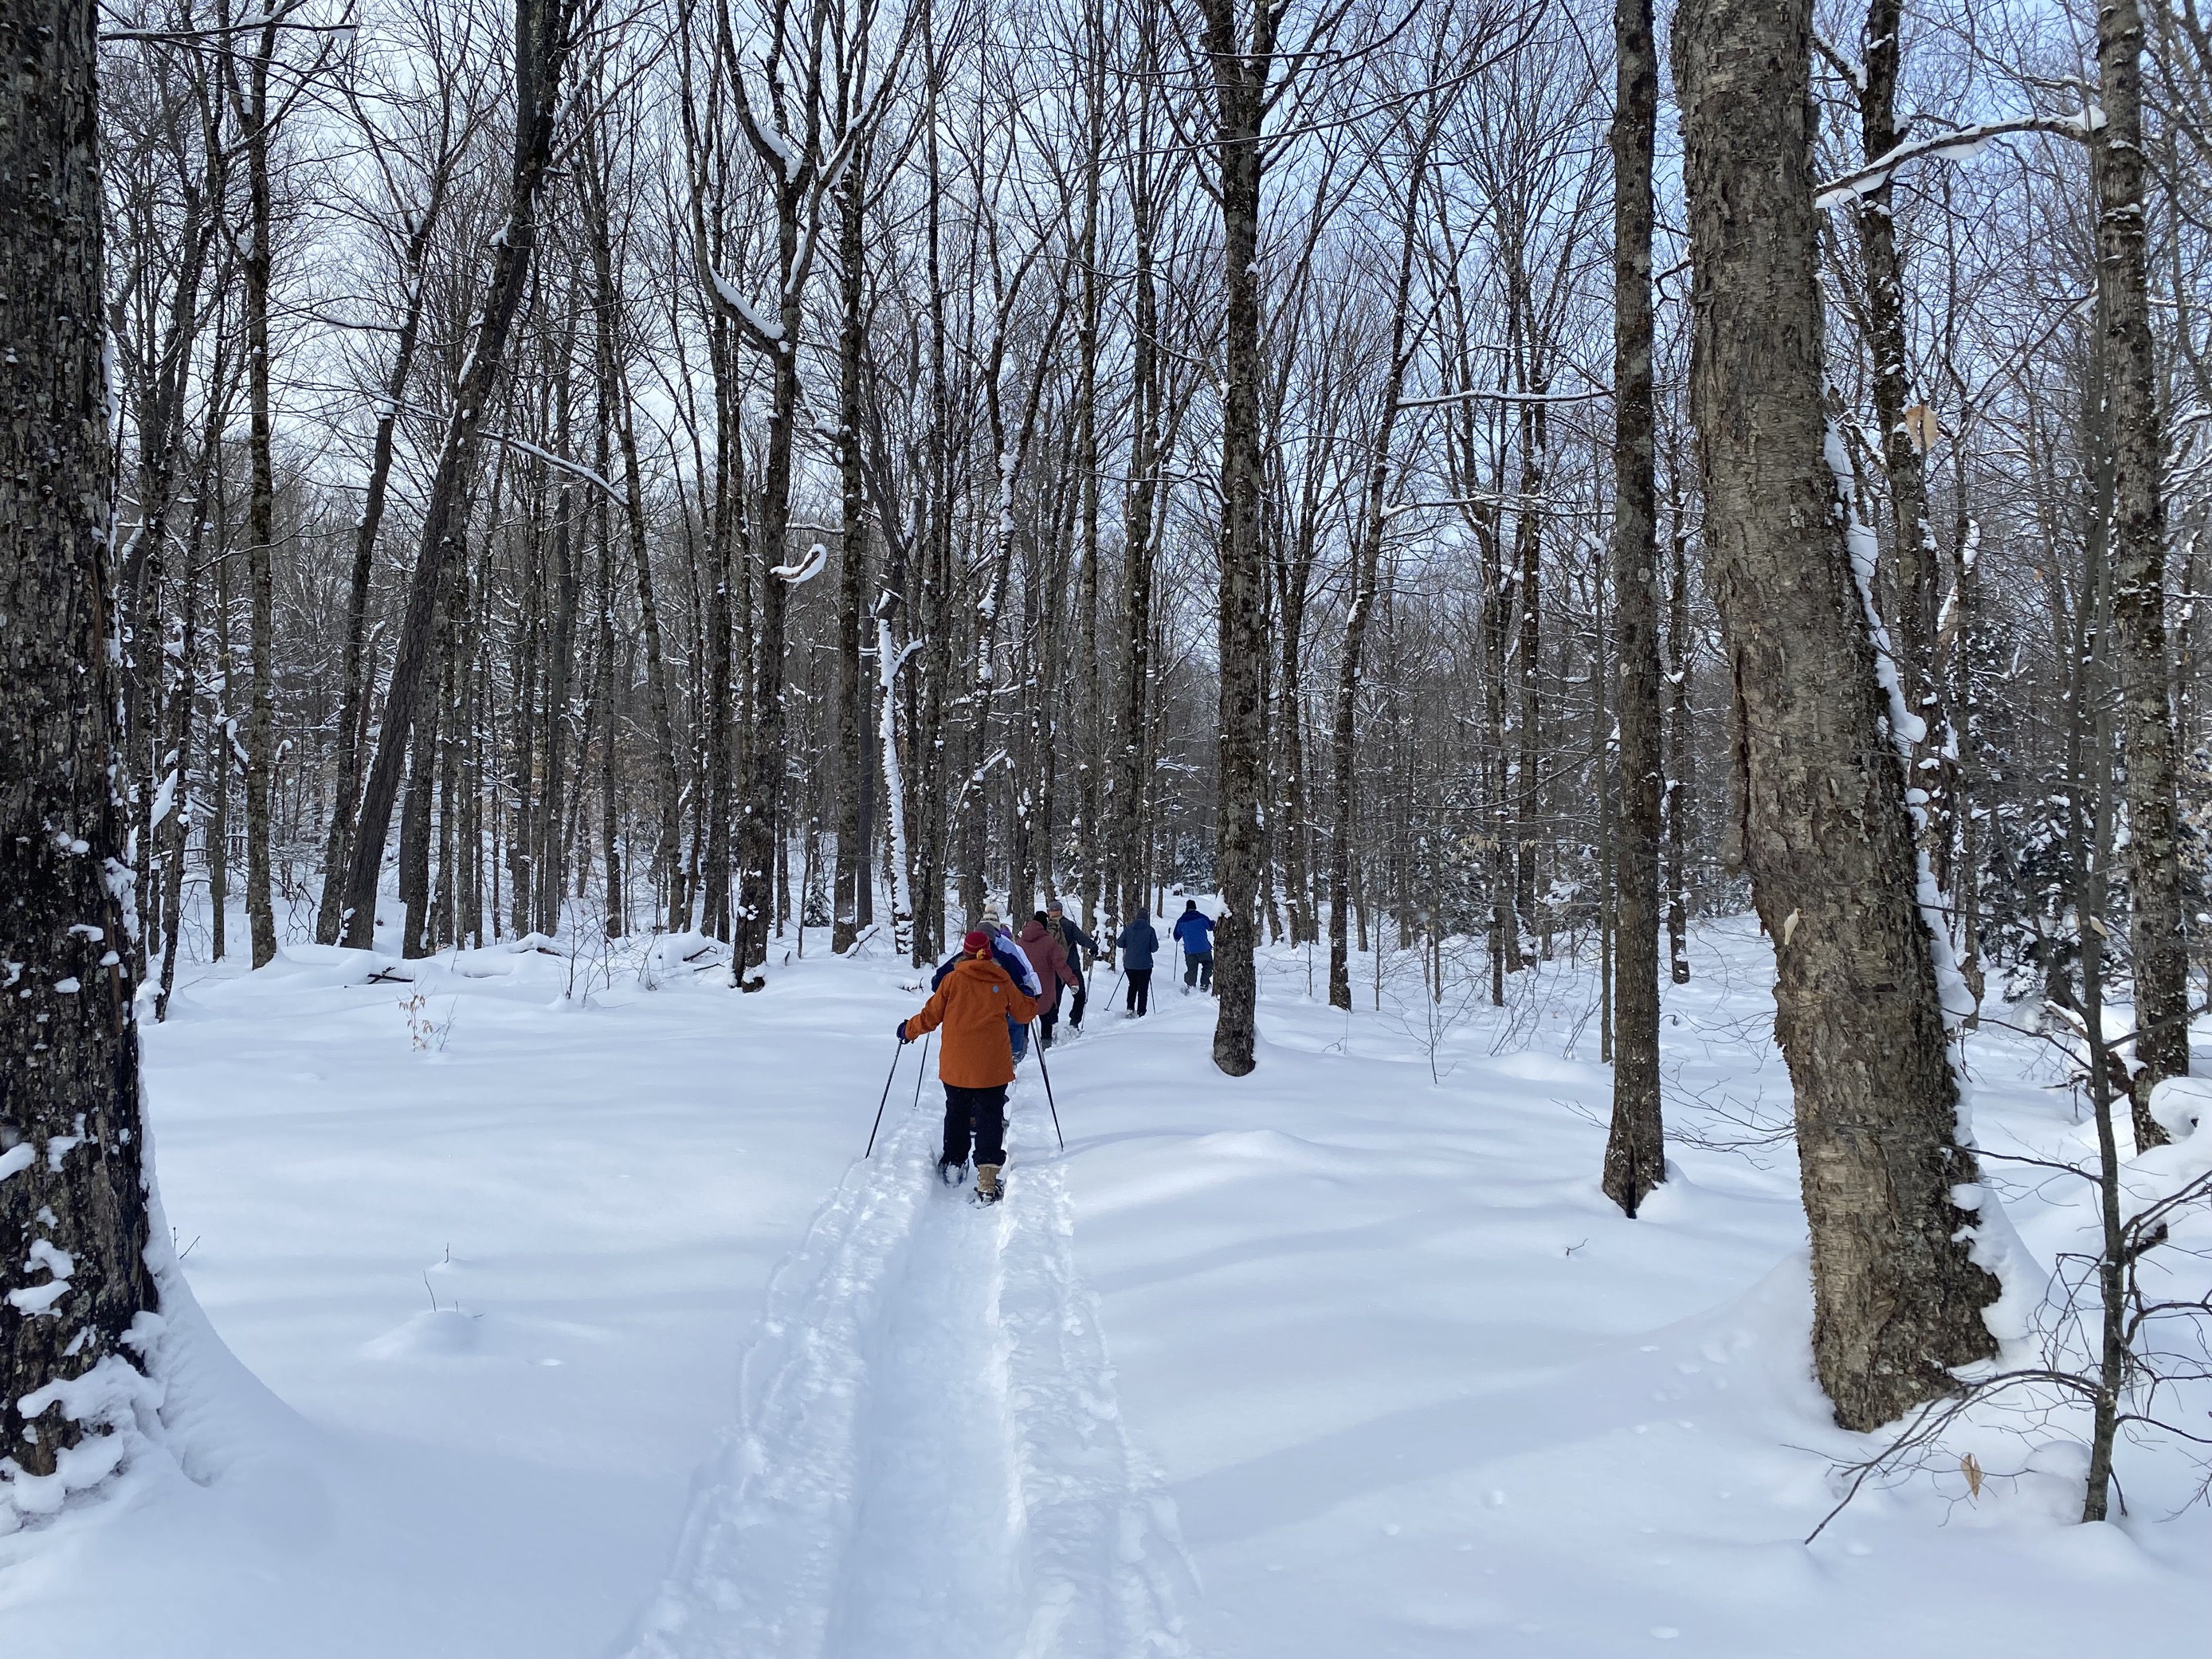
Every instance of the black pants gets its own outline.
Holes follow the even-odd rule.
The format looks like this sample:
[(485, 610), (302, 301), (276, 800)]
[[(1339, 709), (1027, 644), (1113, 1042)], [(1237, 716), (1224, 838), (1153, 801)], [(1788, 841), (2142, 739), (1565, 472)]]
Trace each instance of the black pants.
[(1039, 1045), (1041, 1048), (1048, 1048), (1053, 1045), (1055, 1026), (1059, 1017), (1056, 1010), (1049, 1011), (1040, 1010), (1036, 1018)]
[(963, 1164), (969, 1158), (972, 1131), (974, 1161), (978, 1165), (1003, 1166), (1005, 1117), (1008, 1085), (976, 1089), (946, 1084), (943, 1161)]
[(1073, 1000), (1068, 1017), (1071, 1030), (1080, 1030), (1087, 1003), (1087, 975), (1085, 981), (1073, 989)]
[(1126, 1006), (1128, 1012), (1140, 1017), (1147, 1012), (1149, 1008), (1149, 989), (1153, 969), (1129, 969), (1126, 973), (1127, 987)]
[(1212, 951), (1200, 954), (1187, 954), (1185, 957), (1185, 988), (1194, 987), (1210, 992), (1212, 975), (1213, 959)]

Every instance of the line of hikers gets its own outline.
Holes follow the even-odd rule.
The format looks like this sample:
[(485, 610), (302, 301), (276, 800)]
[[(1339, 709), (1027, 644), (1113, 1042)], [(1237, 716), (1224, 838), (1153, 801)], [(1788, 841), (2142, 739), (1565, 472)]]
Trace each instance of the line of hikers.
[[(1159, 940), (1147, 912), (1139, 912), (1120, 933), (1115, 939), (1128, 985), (1126, 1009), (1130, 1017), (1142, 1017), (1149, 1012), (1151, 984)], [(1184, 955), (1184, 991), (1188, 995), (1194, 988), (1212, 994), (1215, 920), (1200, 910), (1194, 899), (1186, 901), (1186, 908), (1172, 927), (1171, 936)]]
[[(1099, 943), (1066, 915), (1060, 901), (1053, 900), (1014, 935), (994, 908), (986, 907), (977, 927), (966, 933), (960, 949), (935, 971), (923, 1010), (896, 1026), (902, 1046), (931, 1031), (941, 1031), (939, 1067), (946, 1097), (940, 1176), (948, 1186), (960, 1184), (972, 1151), (976, 1174), (976, 1201), (994, 1204), (1001, 1195), (1006, 1104), (1016, 1064), (1025, 1055), (1032, 1021), (1041, 1048), (1053, 1046), (1063, 987), (1071, 991), (1070, 1031), (1080, 1033), (1088, 1000), (1087, 968), (1103, 953)], [(1140, 1018), (1149, 1012), (1150, 986), (1159, 942), (1148, 913), (1139, 912), (1114, 938), (1128, 988), (1124, 1017)], [(1191, 899), (1171, 932), (1185, 957), (1184, 990), (1212, 990), (1213, 921)]]

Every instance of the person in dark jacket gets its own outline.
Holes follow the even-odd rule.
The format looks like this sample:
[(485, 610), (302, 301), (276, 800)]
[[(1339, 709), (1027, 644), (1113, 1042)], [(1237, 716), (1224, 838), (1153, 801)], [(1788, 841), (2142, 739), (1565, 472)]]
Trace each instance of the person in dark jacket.
[(1140, 1018), (1149, 1012), (1149, 988), (1159, 940), (1146, 912), (1139, 911), (1120, 932), (1115, 944), (1121, 955), (1127, 987), (1126, 1012), (1131, 1017)]
[(1036, 1014), (1036, 1004), (994, 954), (992, 936), (979, 928), (965, 935), (962, 953), (919, 1014), (899, 1023), (896, 1032), (902, 1045), (942, 1026), (939, 1065), (946, 1099), (940, 1175), (947, 1184), (957, 1184), (973, 1145), (978, 1200), (997, 1202), (1004, 1158), (1005, 1107), (1015, 1066), (1009, 1034), (1015, 1024), (1025, 1025)]
[(1187, 995), (1194, 987), (1211, 994), (1213, 962), (1212, 937), (1215, 922), (1199, 909), (1196, 900), (1188, 900), (1185, 912), (1179, 917), (1172, 931), (1173, 937), (1183, 951), (1185, 962), (1184, 988)]
[(1097, 941), (1065, 915), (1061, 901), (1054, 898), (1047, 905), (1047, 926), (1056, 932), (1068, 961), (1079, 977), (1073, 991), (1068, 1021), (1071, 1031), (1079, 1034), (1087, 1003), (1088, 970), (1102, 950)]
[(1018, 935), (1017, 942), (1043, 985), (1043, 995), (1036, 1000), (1039, 1047), (1048, 1048), (1053, 1043), (1062, 984), (1079, 988), (1081, 982), (1073, 969), (1057, 931), (1048, 925), (1048, 912), (1037, 910)]

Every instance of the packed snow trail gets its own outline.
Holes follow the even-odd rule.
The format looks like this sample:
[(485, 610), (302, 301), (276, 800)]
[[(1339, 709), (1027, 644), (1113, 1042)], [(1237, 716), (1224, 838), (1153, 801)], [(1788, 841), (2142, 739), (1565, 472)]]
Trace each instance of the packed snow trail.
[(1018, 1085), (1010, 1129), (1007, 1198), (990, 1209), (935, 1180), (938, 1120), (933, 1089), (889, 1129), (874, 1159), (856, 1165), (817, 1217), (800, 1250), (775, 1276), (760, 1340), (744, 1368), (740, 1425), (696, 1492), (673, 1571), (646, 1619), (635, 1659), (1138, 1659), (1186, 1654), (1176, 1591), (1191, 1575), (1159, 1478), (1138, 1462), (1121, 1425), (1094, 1301), (1073, 1262), (1073, 1211), (1059, 1167), (1021, 1157), (1035, 1104)]

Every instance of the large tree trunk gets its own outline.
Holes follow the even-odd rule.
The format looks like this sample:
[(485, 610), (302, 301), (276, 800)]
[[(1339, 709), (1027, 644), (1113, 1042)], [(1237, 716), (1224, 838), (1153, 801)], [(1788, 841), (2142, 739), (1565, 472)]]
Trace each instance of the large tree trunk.
[(1821, 322), (1815, 270), (1810, 0), (1690, 0), (1677, 15), (1674, 42), (1694, 261), (1692, 400), (1706, 486), (1708, 567), (1741, 718), (1746, 771), (1745, 857), (1758, 909), (1777, 951), (1777, 1033), (1793, 1080), (1803, 1193), (1812, 1237), (1814, 1363), (1841, 1425), (1869, 1430), (1955, 1386), (1948, 1369), (1995, 1352), (1980, 1311), (1996, 1296), (1996, 1280), (1971, 1259), (1976, 1216), (1953, 1199), (1978, 1179), (1973, 1157), (1957, 1143), (1958, 1087), (1949, 1063), (1929, 928), (1917, 902), (1917, 862), (1901, 770), (1887, 733), (1867, 617), (1847, 549), (1822, 413)]
[(418, 553), (394, 657), (383, 723), (367, 782), (347, 871), (345, 945), (365, 949), (374, 942), (374, 902), (393, 805), (430, 655), (436, 609), (446, 562), (464, 536), (482, 453), (482, 436), (514, 317), (522, 298), (537, 234), (538, 196), (550, 158), (562, 75), (570, 46), (571, 8), (567, 0), (516, 0), (514, 52), (516, 117), (507, 222), (494, 241), (483, 299), (453, 395), (453, 402), (425, 507)]
[(1215, 94), (1225, 296), (1218, 650), (1219, 692), (1217, 772), (1216, 875), (1224, 909), (1214, 979), (1219, 1005), (1213, 1042), (1214, 1064), (1231, 1077), (1247, 1074), (1255, 1067), (1255, 949), (1259, 938), (1258, 902), (1263, 844), (1261, 819), (1265, 753), (1262, 671), (1266, 650), (1265, 570), (1261, 544), (1262, 474), (1260, 420), (1261, 384), (1261, 280), (1258, 250), (1264, 155), (1261, 141), (1279, 12), (1265, 0), (1253, 0), (1249, 41), (1240, 47), (1234, 0), (1204, 0), (1205, 49), (1211, 58)]
[[(131, 1367), (125, 1334), (156, 1297), (145, 1259), (148, 1224), (127, 898), (125, 815), (118, 791), (120, 735), (109, 610), (112, 489), (104, 372), (102, 204), (95, 118), (95, 8), (82, 0), (8, 0), (0, 9), (0, 1510), (17, 1475), (52, 1476), (73, 1446), (130, 1421), (130, 1390), (101, 1390), (110, 1403), (71, 1418), (58, 1394), (94, 1369)], [(103, 1478), (113, 1458), (74, 1458), (67, 1486)]]
[(2162, 434), (2148, 291), (2141, 76), (2143, 36), (2139, 0), (2101, 0), (2099, 13), (2100, 96), (2106, 119), (2094, 136), (2099, 198), (2098, 283), (2105, 327), (2104, 354), (2112, 473), (2113, 623), (2124, 711), (2124, 743), (2137, 1063), (2131, 1097), (2137, 1146), (2161, 1145), (2167, 1138), (2147, 1109), (2156, 1081), (2190, 1071), (2187, 960), (2179, 844), (2176, 770), (2164, 599), (2166, 567), (2162, 491)]
[(1650, 0), (1615, 0), (1616, 103), (1610, 142), (1613, 166), (1614, 509), (1612, 539), (1620, 772), (1619, 811), (1614, 822), (1613, 1092), (1603, 1180), (1606, 1193), (1631, 1217), (1664, 1176), (1664, 1146), (1658, 1047), (1660, 1010), (1658, 959), (1662, 754), (1658, 624), (1651, 263), (1657, 68)]

